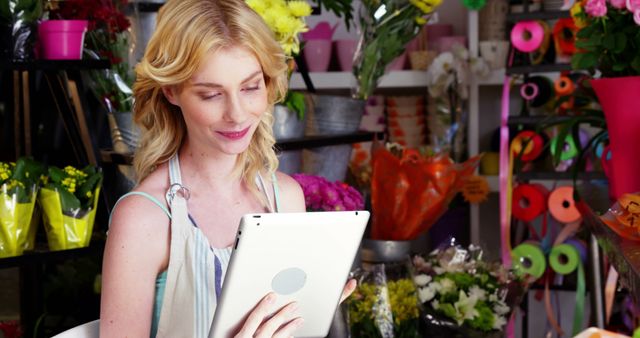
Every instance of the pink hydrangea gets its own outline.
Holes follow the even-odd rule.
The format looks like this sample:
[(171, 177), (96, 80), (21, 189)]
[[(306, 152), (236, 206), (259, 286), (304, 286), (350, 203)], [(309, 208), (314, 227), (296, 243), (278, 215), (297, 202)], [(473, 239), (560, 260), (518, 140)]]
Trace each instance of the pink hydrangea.
[(291, 176), (301, 185), (305, 199), (305, 204), (308, 211), (343, 211), (362, 210), (364, 207), (364, 201), (362, 195), (354, 188), (342, 182), (330, 182), (323, 177), (313, 175), (299, 174), (295, 174)]
[(626, 7), (626, 0), (608, 0), (608, 1), (614, 8), (621, 9), (625, 9)]
[[(606, 0), (587, 0), (587, 3), (585, 7), (585, 10), (590, 16), (595, 17), (602, 17), (606, 15), (607, 11)], [(631, 0), (626, 0), (629, 1)]]

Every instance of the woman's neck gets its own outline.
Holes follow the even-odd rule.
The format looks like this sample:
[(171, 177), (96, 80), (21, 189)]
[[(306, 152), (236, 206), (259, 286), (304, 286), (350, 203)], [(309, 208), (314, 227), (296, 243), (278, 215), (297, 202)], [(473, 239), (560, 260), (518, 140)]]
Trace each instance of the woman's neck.
[(205, 184), (218, 187), (232, 187), (238, 185), (239, 181), (233, 172), (239, 155), (231, 155), (204, 149), (199, 149), (191, 144), (186, 140), (179, 152), (180, 164), (183, 178), (192, 184)]

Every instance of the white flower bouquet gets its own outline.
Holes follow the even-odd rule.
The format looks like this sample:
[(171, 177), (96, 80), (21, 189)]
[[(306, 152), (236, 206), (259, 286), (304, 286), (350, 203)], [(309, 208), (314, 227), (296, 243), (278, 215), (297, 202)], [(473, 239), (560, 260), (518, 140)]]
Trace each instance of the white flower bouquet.
[(466, 249), (456, 246), (452, 246), (442, 250), (436, 250), (427, 256), (415, 256), (412, 261), (413, 265), (414, 281), (422, 308), (424, 322), (430, 335), (452, 337), (500, 337), (512, 311), (519, 303), (526, 290), (525, 282), (517, 278), (513, 273), (497, 263), (489, 263), (482, 261), (482, 251), (473, 245)]

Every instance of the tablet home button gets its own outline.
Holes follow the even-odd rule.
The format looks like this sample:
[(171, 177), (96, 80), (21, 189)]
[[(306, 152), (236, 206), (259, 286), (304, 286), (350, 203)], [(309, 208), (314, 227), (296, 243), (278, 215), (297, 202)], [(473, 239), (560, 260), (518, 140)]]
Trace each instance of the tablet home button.
[(298, 268), (290, 268), (281, 271), (273, 278), (272, 283), (272, 289), (277, 293), (283, 295), (288, 295), (293, 293), (303, 288), (306, 282), (306, 273), (302, 270)]

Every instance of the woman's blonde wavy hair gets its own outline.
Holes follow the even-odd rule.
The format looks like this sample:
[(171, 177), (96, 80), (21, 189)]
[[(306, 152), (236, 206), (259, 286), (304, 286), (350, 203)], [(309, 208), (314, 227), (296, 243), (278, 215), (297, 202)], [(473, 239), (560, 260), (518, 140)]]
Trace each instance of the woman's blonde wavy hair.
[(179, 107), (172, 105), (163, 95), (162, 86), (179, 86), (191, 78), (208, 52), (231, 46), (241, 46), (253, 52), (262, 67), (268, 95), (269, 109), (263, 116), (247, 150), (240, 155), (234, 170), (254, 193), (258, 193), (253, 180), (260, 171), (270, 176), (278, 168), (278, 161), (273, 148), (275, 141), (272, 131), (273, 117), (273, 105), (282, 100), (287, 90), (287, 74), (286, 57), (272, 32), (259, 15), (247, 6), (243, 0), (169, 0), (161, 8), (158, 15), (156, 29), (148, 44), (143, 58), (136, 67), (136, 81), (133, 88), (135, 103), (133, 108), (135, 121), (141, 128), (140, 146), (136, 151), (133, 163), (138, 181), (142, 181), (160, 164), (166, 162), (177, 153), (187, 134), (186, 126)]

